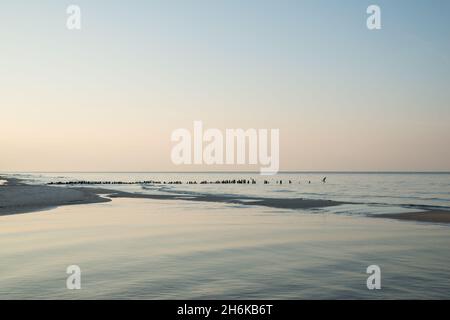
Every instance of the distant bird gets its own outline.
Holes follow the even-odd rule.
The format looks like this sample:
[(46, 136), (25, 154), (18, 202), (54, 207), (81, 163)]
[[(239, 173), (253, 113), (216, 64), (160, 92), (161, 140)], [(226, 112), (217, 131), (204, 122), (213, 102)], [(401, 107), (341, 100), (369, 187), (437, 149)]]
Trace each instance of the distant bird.
[(327, 176), (326, 178), (325, 176), (322, 180), (323, 183), (326, 183)]

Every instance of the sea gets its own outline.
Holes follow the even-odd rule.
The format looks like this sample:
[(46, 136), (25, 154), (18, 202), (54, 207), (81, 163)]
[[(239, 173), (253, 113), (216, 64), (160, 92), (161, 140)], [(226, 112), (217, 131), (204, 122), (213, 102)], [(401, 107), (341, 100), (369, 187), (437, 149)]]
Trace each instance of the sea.
[[(32, 185), (73, 181), (120, 181), (125, 182), (158, 181), (162, 182), (113, 185), (107, 187), (129, 192), (151, 194), (220, 195), (244, 199), (248, 197), (323, 199), (342, 201), (347, 204), (317, 209), (282, 209), (226, 203), (144, 199), (118, 199), (105, 203), (65, 206), (24, 214), (0, 216), (0, 299), (446, 299), (450, 298), (450, 226), (446, 224), (405, 221), (370, 217), (377, 214), (422, 211), (428, 209), (450, 210), (450, 173), (409, 173), (287, 172), (272, 176), (261, 176), (255, 173), (163, 173), (141, 172), (87, 173), (75, 172), (33, 173), (1, 173), (0, 177), (17, 177)], [(67, 268), (74, 265), (81, 269), (81, 290), (70, 290), (66, 284), (70, 276)], [(373, 264), (380, 269), (381, 289), (370, 290), (367, 284)], [(201, 181), (220, 181), (234, 179), (256, 180), (256, 184), (200, 184)], [(167, 184), (171, 181), (181, 181), (183, 184)], [(186, 184), (195, 180), (198, 184)]]

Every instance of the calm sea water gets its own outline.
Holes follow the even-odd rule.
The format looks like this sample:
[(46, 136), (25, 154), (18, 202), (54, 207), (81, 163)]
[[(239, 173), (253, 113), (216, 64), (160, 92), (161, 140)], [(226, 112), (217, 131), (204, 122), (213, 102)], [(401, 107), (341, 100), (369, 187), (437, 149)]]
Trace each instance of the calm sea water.
[[(234, 185), (120, 186), (128, 191), (139, 192), (219, 193), (224, 194), (335, 199), (357, 201), (361, 205), (346, 205), (324, 210), (286, 210), (219, 203), (138, 199), (116, 199), (108, 203), (69, 206), (27, 214), (0, 216), (0, 299), (96, 299), (100, 298), (123, 299), (346, 299), (405, 299), (450, 299), (450, 227), (446, 225), (368, 218), (363, 213), (410, 209), (403, 207), (413, 205), (449, 207), (449, 174), (329, 174), (326, 185), (319, 182), (324, 174), (313, 174), (284, 174), (266, 179), (294, 180), (291, 185)], [(238, 174), (212, 174), (92, 173), (21, 174), (33, 183), (79, 179), (84, 180), (210, 180), (234, 177), (261, 177)], [(366, 288), (366, 267), (374, 264), (380, 266), (382, 273), (382, 290), (371, 291)], [(66, 290), (66, 267), (77, 264), (82, 270), (82, 290)]]

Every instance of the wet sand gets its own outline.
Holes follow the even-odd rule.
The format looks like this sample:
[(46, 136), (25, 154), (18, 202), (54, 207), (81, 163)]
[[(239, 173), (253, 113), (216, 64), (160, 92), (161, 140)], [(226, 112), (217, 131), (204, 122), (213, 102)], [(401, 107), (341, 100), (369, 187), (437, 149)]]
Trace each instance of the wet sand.
[[(194, 195), (192, 196), (163, 194), (159, 195), (130, 193), (102, 188), (76, 187), (61, 187), (34, 185), (29, 185), (22, 183), (16, 179), (7, 179), (7, 184), (0, 186), (0, 215), (31, 212), (64, 205), (96, 203), (112, 201), (108, 198), (135, 198), (162, 200), (177, 200), (209, 202), (225, 203), (252, 206), (262, 206), (275, 208), (292, 209), (304, 209), (319, 208), (338, 205), (344, 203), (329, 200), (293, 199), (264, 198), (252, 197), (241, 197), (237, 198), (228, 196), (212, 195)], [(107, 198), (100, 196), (105, 194)]]
[(35, 185), (27, 185), (16, 179), (0, 177), (8, 182), (0, 186), (0, 215), (4, 215), (24, 213), (48, 209), (55, 207), (64, 205), (83, 204), (107, 202), (112, 200), (104, 198), (88, 190), (79, 189), (63, 188)]
[[(328, 200), (319, 200), (295, 198), (269, 198), (247, 197), (241, 197), (237, 198), (229, 196), (213, 195), (191, 195), (187, 196), (181, 195), (160, 195), (138, 194), (123, 192), (115, 192), (109, 196), (112, 198), (140, 198), (147, 199), (170, 200), (168, 199), (177, 200), (226, 203), (251, 206), (261, 206), (284, 209), (304, 209), (321, 208), (331, 206), (335, 206), (340, 204), (344, 204), (344, 202), (340, 202)], [(95, 192), (99, 193), (104, 192), (104, 189), (91, 189)]]
[(373, 217), (382, 218), (386, 218), (402, 220), (406, 220), (423, 222), (442, 223), (450, 223), (450, 211), (444, 211), (432, 210), (434, 211), (414, 212), (405, 213), (389, 214), (385, 214), (373, 215)]
[[(162, 200), (178, 200), (204, 202), (210, 202), (234, 204), (245, 206), (261, 206), (282, 209), (311, 209), (348, 204), (348, 202), (342, 202), (327, 200), (321, 200), (297, 198), (273, 198), (251, 197), (237, 197), (218, 195), (201, 195), (157, 194), (139, 194), (101, 188), (81, 187), (61, 187), (37, 185), (28, 185), (23, 183), (17, 179), (0, 177), (1, 180), (5, 180), (8, 182), (0, 186), (0, 215), (4, 215), (37, 211), (65, 205), (82, 204), (109, 202), (113, 198), (147, 199)], [(431, 211), (371, 215), (371, 217), (396, 219), (422, 222), (443, 223), (450, 223), (450, 211), (446, 211), (430, 210)]]

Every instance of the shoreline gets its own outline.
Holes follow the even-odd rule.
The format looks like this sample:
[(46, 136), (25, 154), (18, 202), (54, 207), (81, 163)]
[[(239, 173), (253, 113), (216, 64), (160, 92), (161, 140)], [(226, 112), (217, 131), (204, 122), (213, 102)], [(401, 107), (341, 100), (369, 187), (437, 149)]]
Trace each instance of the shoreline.
[[(236, 197), (220, 195), (143, 194), (114, 190), (98, 187), (65, 187), (49, 185), (29, 185), (16, 178), (9, 178), (0, 176), (0, 180), (7, 181), (0, 186), (0, 216), (47, 210), (55, 207), (67, 205), (99, 203), (109, 202), (116, 198), (152, 199), (159, 200), (177, 200), (224, 203), (246, 206), (261, 206), (280, 209), (315, 209), (351, 203), (329, 200), (321, 200), (297, 198), (274, 198), (252, 197)], [(432, 223), (450, 223), (450, 211), (432, 209), (419, 212), (411, 212), (387, 214), (368, 215), (368, 217)]]
[(383, 214), (373, 215), (370, 217), (393, 219), (405, 221), (427, 222), (434, 223), (450, 223), (450, 211), (438, 210), (429, 210), (431, 211), (413, 212), (403, 213), (387, 214)]
[(1, 177), (0, 178), (8, 182), (0, 187), (0, 216), (20, 213), (24, 213), (48, 209), (64, 205), (83, 204), (110, 202), (112, 198), (134, 198), (164, 200), (175, 200), (194, 201), (223, 203), (252, 206), (262, 206), (281, 209), (309, 209), (320, 208), (345, 204), (347, 203), (329, 200), (320, 200), (296, 198), (282, 198), (242, 197), (235, 197), (216, 195), (193, 195), (163, 194), (159, 195), (147, 194), (138, 194), (104, 188), (86, 187), (61, 187), (45, 185), (29, 185), (21, 182), (20, 179)]
[(1, 180), (7, 180), (5, 184), (0, 185), (0, 216), (34, 212), (36, 211), (47, 210), (56, 207), (65, 205), (84, 204), (99, 203), (112, 201), (110, 199), (104, 198), (94, 193), (84, 190), (77, 190), (69, 188), (61, 188), (38, 185), (28, 185), (23, 183), (18, 179), (12, 178), (0, 177)]

